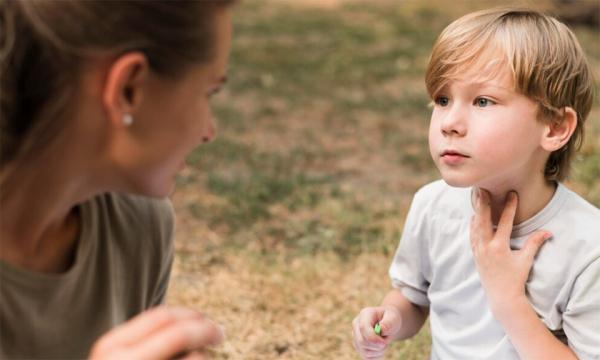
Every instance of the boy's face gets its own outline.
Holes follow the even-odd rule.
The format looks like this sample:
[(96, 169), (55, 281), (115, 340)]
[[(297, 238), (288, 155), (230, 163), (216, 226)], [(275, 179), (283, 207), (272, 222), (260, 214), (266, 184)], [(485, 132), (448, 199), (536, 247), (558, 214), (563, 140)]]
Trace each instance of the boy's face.
[(537, 176), (543, 177), (543, 170), (548, 154), (540, 145), (545, 128), (544, 124), (537, 120), (537, 104), (527, 97), (513, 90), (513, 82), (508, 69), (504, 69), (495, 78), (482, 80), (476, 73), (468, 73), (462, 78), (450, 81), (436, 97), (429, 130), (429, 143), (431, 155), (443, 178), (449, 185), (460, 187), (476, 186), (490, 189), (516, 186)]

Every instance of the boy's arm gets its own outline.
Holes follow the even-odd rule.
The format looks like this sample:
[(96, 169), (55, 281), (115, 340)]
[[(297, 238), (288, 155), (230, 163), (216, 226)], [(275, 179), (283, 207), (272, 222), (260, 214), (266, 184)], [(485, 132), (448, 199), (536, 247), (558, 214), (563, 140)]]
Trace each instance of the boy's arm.
[(522, 249), (513, 251), (510, 247), (510, 237), (518, 201), (516, 192), (509, 195), (495, 232), (491, 220), (490, 197), (487, 191), (480, 189), (476, 203), (476, 212), (471, 225), (471, 245), (478, 272), (493, 314), (503, 327), (513, 345), (522, 359), (577, 359), (571, 349), (555, 338), (540, 320), (528, 301), (525, 292), (525, 284), (537, 253), (542, 244), (552, 235), (546, 231), (538, 231), (528, 238)]
[(420, 330), (428, 315), (428, 308), (414, 305), (397, 289), (393, 289), (387, 295), (382, 302), (381, 306), (375, 307), (369, 307), (362, 309), (352, 322), (352, 326), (353, 344), (356, 350), (363, 359), (381, 359), (384, 355), (387, 348), (390, 343), (395, 340), (408, 338), (414, 335)]
[(497, 308), (494, 314), (505, 330), (510, 340), (522, 359), (577, 359), (577, 357), (571, 349), (556, 338), (546, 327), (540, 320), (525, 296), (514, 301), (508, 309)]
[[(413, 304), (397, 289), (392, 289), (382, 301), (381, 307), (395, 309), (399, 312), (401, 321), (399, 325), (400, 327), (390, 340), (400, 340), (409, 338), (417, 334), (422, 327), (428, 316), (429, 312), (429, 308)], [(381, 322), (382, 330), (382, 334), (390, 333), (386, 331), (386, 327), (391, 325), (385, 323), (385, 315)]]

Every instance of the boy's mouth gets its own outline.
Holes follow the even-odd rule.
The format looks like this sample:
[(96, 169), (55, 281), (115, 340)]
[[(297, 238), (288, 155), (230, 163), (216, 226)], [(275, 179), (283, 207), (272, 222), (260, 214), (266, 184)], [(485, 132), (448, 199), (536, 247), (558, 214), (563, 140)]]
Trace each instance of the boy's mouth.
[(459, 152), (455, 150), (445, 150), (441, 153), (440, 157), (446, 164), (451, 165), (457, 165), (461, 163), (466, 159), (470, 157), (469, 156)]
[(447, 156), (458, 156), (468, 158), (469, 156), (459, 152), (455, 150), (444, 150), (441, 154), (442, 157)]

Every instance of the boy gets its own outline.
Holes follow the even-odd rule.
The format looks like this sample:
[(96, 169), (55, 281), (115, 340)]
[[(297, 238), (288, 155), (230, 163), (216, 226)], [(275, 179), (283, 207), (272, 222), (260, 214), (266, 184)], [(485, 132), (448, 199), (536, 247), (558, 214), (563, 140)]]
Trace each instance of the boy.
[[(583, 123), (591, 108), (593, 86), (590, 71), (578, 42), (568, 28), (552, 18), (531, 10), (493, 9), (473, 13), (460, 18), (445, 29), (434, 46), (426, 75), (426, 85), (434, 104), (429, 135), (431, 155), (444, 180), (427, 185), (417, 192), (407, 218), (399, 247), (389, 271), (393, 287), (380, 306), (363, 309), (353, 321), (354, 346), (364, 359), (381, 359), (389, 342), (415, 336), (429, 315), (432, 338), (431, 359), (551, 359), (600, 358), (600, 211), (560, 183), (566, 176), (570, 160), (583, 135)], [(373, 330), (376, 324), (380, 325), (380, 335)]]

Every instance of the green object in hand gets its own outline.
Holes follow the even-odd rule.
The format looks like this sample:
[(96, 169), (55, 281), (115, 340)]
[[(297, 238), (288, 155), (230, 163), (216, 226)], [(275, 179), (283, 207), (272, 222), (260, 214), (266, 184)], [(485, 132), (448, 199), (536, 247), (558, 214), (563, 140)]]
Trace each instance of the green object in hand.
[(381, 335), (381, 325), (378, 323), (376, 323), (374, 327), (374, 331), (377, 335)]

